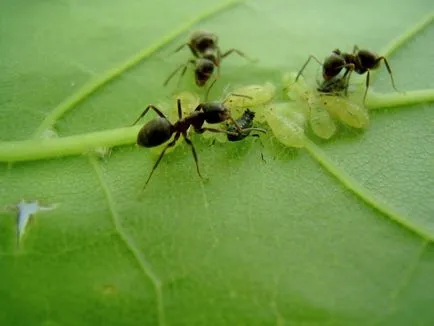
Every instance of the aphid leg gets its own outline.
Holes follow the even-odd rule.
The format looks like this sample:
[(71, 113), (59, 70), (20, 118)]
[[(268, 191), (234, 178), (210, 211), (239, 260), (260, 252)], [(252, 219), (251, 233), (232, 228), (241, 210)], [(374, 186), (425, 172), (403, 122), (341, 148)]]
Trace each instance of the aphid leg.
[(317, 62), (322, 66), (323, 65), (321, 61), (314, 56), (313, 55), (309, 55), (308, 59), (307, 60), (299, 71), (295, 79), (295, 81), (296, 83), (298, 79), (310, 61), (312, 59), (313, 59)]
[(190, 139), (188, 138), (186, 133), (183, 133), (183, 136), (187, 144), (191, 147), (194, 159), (196, 166), (197, 172), (200, 178), (202, 179), (206, 179), (201, 175), (199, 167), (198, 157), (194, 146)]
[(235, 93), (230, 92), (226, 97), (222, 103), (224, 105), (227, 101), (231, 99), (231, 96), (235, 96), (245, 98), (252, 100), (253, 100), (253, 97), (246, 95)]
[(396, 90), (394, 91), (401, 92), (396, 88), (392, 73), (391, 69), (388, 62), (386, 58), (382, 56), (380, 56), (376, 61), (376, 65), (379, 61), (383, 60), (385, 64), (389, 74), (391, 78), (391, 81), (393, 88)]
[(222, 59), (233, 53), (237, 53), (240, 56), (252, 62), (254, 62), (257, 60), (254, 60), (239, 50), (234, 48), (233, 48), (220, 55), (221, 59)]
[(187, 63), (183, 64), (182, 64), (173, 71), (165, 81), (163, 84), (163, 86), (167, 86), (167, 85), (171, 79), (175, 76), (178, 71), (183, 68), (182, 72), (179, 79), (178, 83), (178, 85), (183, 75), (185, 74), (188, 64), (195, 64), (195, 61), (193, 60), (188, 60)]
[(266, 134), (268, 132), (265, 129), (252, 127), (253, 128), (245, 128), (241, 129), (242, 133), (248, 133), (252, 131), (254, 131), (261, 132)]
[(135, 125), (139, 120), (145, 116), (150, 109), (153, 109), (160, 117), (165, 119), (168, 120), (166, 116), (154, 105), (150, 104), (152, 105), (148, 105), (142, 113), (135, 121), (131, 126)]
[(357, 53), (359, 51), (359, 47), (356, 45), (354, 45), (353, 50), (353, 54)]
[(169, 143), (168, 143), (160, 154), (152, 169), (144, 186), (143, 189), (145, 189), (145, 188), (149, 182), (154, 172), (158, 166), (165, 153), (167, 149), (174, 146), (178, 140), (180, 136), (180, 133), (176, 133), (174, 139)]
[(264, 163), (266, 163), (266, 161), (263, 154), (262, 150), (264, 147), (264, 146), (260, 138), (260, 135), (258, 134), (251, 134), (251, 136), (257, 138), (258, 141), (262, 149), (260, 151), (261, 158)]

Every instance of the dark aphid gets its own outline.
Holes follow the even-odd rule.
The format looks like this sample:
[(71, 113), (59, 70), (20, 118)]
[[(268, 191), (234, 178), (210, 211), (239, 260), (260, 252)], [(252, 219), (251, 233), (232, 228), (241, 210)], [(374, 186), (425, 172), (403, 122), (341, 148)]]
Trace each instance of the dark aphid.
[[(198, 105), (194, 111), (187, 116), (183, 118), (182, 113), (181, 100), (177, 99), (178, 119), (173, 125), (162, 112), (155, 105), (149, 105), (136, 120), (133, 125), (146, 115), (150, 109), (154, 110), (159, 117), (149, 121), (140, 130), (137, 137), (137, 145), (144, 147), (153, 147), (158, 146), (170, 140), (174, 134), (174, 138), (165, 146), (154, 165), (146, 182), (145, 188), (151, 177), (164, 155), (168, 148), (173, 147), (182, 135), (186, 143), (191, 147), (198, 175), (203, 178), (200, 172), (197, 154), (194, 146), (187, 134), (189, 128), (193, 127), (194, 131), (198, 133), (203, 133), (206, 131), (220, 133), (224, 133), (228, 135), (237, 136), (258, 128), (242, 128), (232, 117), (229, 110), (224, 105), (224, 103), (202, 103)], [(227, 120), (231, 121), (235, 126), (235, 130), (231, 131), (214, 128), (204, 127), (205, 122), (212, 124), (223, 122)]]
[(342, 78), (345, 82), (345, 93), (347, 93), (349, 77), (353, 71), (361, 75), (367, 72), (366, 83), (366, 88), (363, 99), (365, 101), (370, 81), (370, 70), (377, 69), (383, 60), (385, 64), (391, 79), (392, 87), (397, 91), (398, 91), (395, 85), (391, 69), (387, 60), (384, 56), (380, 56), (368, 50), (361, 50), (356, 46), (354, 46), (353, 52), (349, 53), (343, 52), (338, 49), (333, 50), (330, 56), (325, 59), (324, 63), (322, 63), (315, 57), (311, 54), (298, 73), (296, 80), (297, 80), (311, 59), (316, 60), (323, 68), (322, 74), (325, 81), (329, 81), (338, 76), (343, 69), (346, 69)]
[[(240, 118), (239, 117), (236, 121), (241, 128), (244, 129), (248, 129), (248, 131), (243, 132), (236, 134), (228, 134), (227, 137), (228, 141), (232, 141), (233, 142), (242, 140), (248, 136), (252, 130), (260, 131), (261, 132), (266, 133), (266, 130), (259, 128), (252, 129), (255, 116), (254, 112), (248, 109), (246, 109)], [(237, 131), (236, 126), (232, 124), (228, 126), (227, 130), (234, 133)], [(252, 136), (258, 137), (260, 135), (254, 134)]]

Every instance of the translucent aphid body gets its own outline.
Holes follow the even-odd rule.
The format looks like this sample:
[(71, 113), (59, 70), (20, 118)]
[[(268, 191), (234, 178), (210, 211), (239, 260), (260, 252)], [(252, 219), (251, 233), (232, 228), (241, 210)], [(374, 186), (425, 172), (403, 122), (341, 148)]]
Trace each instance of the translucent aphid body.
[(225, 100), (225, 105), (230, 109), (233, 114), (237, 115), (241, 115), (245, 108), (251, 108), (255, 113), (255, 120), (260, 122), (264, 122), (265, 120), (264, 112), (266, 104), (270, 103), (273, 99), (276, 93), (276, 88), (271, 82), (267, 82), (263, 85), (249, 85), (241, 87), (235, 89), (229, 93)]
[(363, 106), (351, 101), (346, 97), (340, 96), (342, 89), (340, 82), (326, 84), (327, 87), (320, 86), (320, 89), (328, 90), (331, 93), (319, 92), (313, 87), (306, 84), (301, 75), (296, 83), (295, 81), (296, 73), (285, 74), (283, 79), (285, 83), (288, 97), (292, 99), (305, 108), (309, 119), (309, 123), (314, 133), (319, 137), (326, 139), (332, 138), (336, 131), (336, 125), (333, 118), (338, 120), (345, 124), (355, 128), (366, 128), (369, 123), (369, 116), (367, 111)]
[(364, 128), (368, 127), (369, 123), (369, 115), (367, 110), (362, 106), (348, 100), (347, 98), (338, 96), (332, 96), (325, 94), (320, 95), (321, 103), (327, 110), (331, 115), (339, 120), (344, 123), (354, 128)]
[(312, 130), (318, 137), (325, 139), (331, 138), (336, 133), (336, 126), (332, 118), (326, 109), (322, 105), (318, 92), (307, 85), (302, 77), (299, 77), (298, 81), (295, 83), (296, 73), (286, 74), (283, 79), (286, 86), (288, 97), (296, 102), (300, 106), (303, 108), (308, 118), (309, 123)]
[(304, 123), (305, 125), (306, 118), (305, 114), (296, 109), (293, 108), (290, 103), (275, 103), (266, 113), (266, 120), (277, 140), (286, 146), (300, 148), (305, 146)]
[(336, 132), (336, 125), (329, 113), (329, 112), (319, 105), (321, 103), (316, 102), (314, 105), (310, 105), (309, 123), (312, 130), (317, 136), (324, 139), (328, 139), (332, 137)]

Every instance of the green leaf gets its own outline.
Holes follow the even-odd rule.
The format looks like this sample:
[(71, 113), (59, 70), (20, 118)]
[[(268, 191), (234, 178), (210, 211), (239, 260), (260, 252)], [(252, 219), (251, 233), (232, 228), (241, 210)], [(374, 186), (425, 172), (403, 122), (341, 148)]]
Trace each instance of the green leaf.
[[(431, 0), (351, 2), (345, 1), (161, 1), (64, 1), (3, 1), (0, 5), (0, 161), (0, 257), (0, 325), (395, 325), (432, 325), (434, 292), (434, 174), (433, 89), (434, 26)], [(203, 173), (210, 181), (203, 184), (196, 174), (190, 149), (183, 143), (165, 157), (144, 192), (142, 188), (157, 155), (152, 151), (134, 146), (138, 127), (127, 127), (149, 103), (170, 102), (175, 83), (164, 89), (162, 83), (169, 73), (190, 56), (187, 50), (171, 54), (198, 27), (218, 33), (222, 49), (235, 47), (260, 61), (252, 64), (235, 55), (223, 60), (221, 78), (211, 92), (214, 98), (221, 97), (227, 85), (261, 84), (270, 81), (279, 86), (283, 73), (298, 70), (310, 53), (322, 59), (336, 47), (351, 50), (354, 44), (387, 55), (398, 87), (407, 93), (395, 94), (383, 65), (371, 83), (378, 96), (370, 98), (371, 126), (362, 133), (343, 128), (328, 142), (312, 137), (303, 150), (284, 147), (270, 133), (262, 138), (264, 149), (253, 138), (237, 143), (218, 143), (213, 147), (200, 135), (193, 136)], [(17, 244), (17, 212), (12, 208), (24, 199), (55, 209), (35, 213)], [(183, 79), (182, 88), (204, 94), (194, 86), (191, 71)], [(102, 147), (114, 147), (110, 155), (100, 159), (92, 149)], [(304, 74), (314, 80), (317, 68), (313, 64)], [(48, 130), (60, 138), (40, 139)], [(267, 162), (261, 162), (261, 149)]]

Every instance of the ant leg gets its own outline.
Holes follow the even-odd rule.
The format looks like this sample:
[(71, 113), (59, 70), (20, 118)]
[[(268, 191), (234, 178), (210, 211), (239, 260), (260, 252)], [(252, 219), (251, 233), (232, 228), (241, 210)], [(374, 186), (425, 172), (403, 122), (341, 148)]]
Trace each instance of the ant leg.
[(178, 98), (177, 100), (178, 116), (179, 120), (183, 119), (182, 118), (182, 112), (181, 99)]
[[(260, 138), (260, 135), (258, 134), (252, 134), (251, 137), (253, 137), (257, 138), (262, 149), (264, 148), (264, 146)], [(262, 161), (265, 163), (266, 163), (266, 159), (265, 161), (264, 156), (262, 150), (260, 152)]]
[(239, 50), (234, 48), (233, 48), (231, 49), (230, 49), (224, 53), (220, 55), (220, 59), (222, 59), (233, 53), (237, 53), (240, 56), (252, 62), (254, 62), (257, 60), (254, 60), (249, 57), (245, 54)]
[(323, 65), (315, 56), (311, 55), (310, 54), (307, 60), (299, 71), (296, 77), (295, 82), (296, 82), (306, 67), (310, 61), (312, 59), (313, 59), (318, 62), (321, 66)]
[(149, 109), (153, 109), (160, 117), (165, 119), (168, 120), (166, 116), (154, 105), (150, 104), (152, 105), (148, 105), (142, 113), (135, 121), (131, 126), (135, 125), (138, 121), (146, 115), (149, 110)]
[(186, 46), (190, 46), (190, 45), (189, 43), (185, 43), (181, 45), (172, 52), (172, 53), (176, 53), (178, 52)]
[(160, 154), (152, 169), (144, 186), (143, 189), (145, 189), (145, 188), (149, 182), (154, 172), (158, 166), (165, 153), (167, 149), (174, 146), (178, 140), (180, 136), (180, 133), (176, 133), (174, 138), (170, 143), (166, 145), (162, 152)]
[(357, 53), (359, 51), (359, 47), (356, 45), (354, 45), (353, 50), (353, 54)]
[(188, 46), (190, 49), (193, 55), (197, 58), (199, 57), (198, 53), (197, 52), (192, 46), (190, 43), (184, 43), (174, 50), (171, 54), (177, 53), (178, 52), (186, 46)]
[(342, 68), (346, 68), (346, 70), (342, 78), (343, 79), (345, 80), (345, 91), (344, 93), (346, 97), (348, 95), (349, 81), (351, 75), (355, 68), (355, 66), (353, 63), (349, 63), (342, 66)]
[(384, 56), (380, 56), (376, 61), (376, 65), (379, 61), (383, 60), (385, 64), (389, 74), (391, 78), (391, 82), (393, 87), (395, 90), (395, 91), (399, 92), (400, 91), (396, 88), (392, 73), (391, 69), (386, 58)]
[(194, 60), (190, 60), (186, 62), (188, 63), (182, 64), (173, 71), (165, 81), (164, 80), (163, 86), (167, 86), (167, 85), (169, 82), (176, 74), (182, 67), (183, 69), (180, 78), (181, 79), (183, 75), (184, 75), (186, 70), (189, 63), (194, 64)]
[(201, 174), (200, 172), (198, 158), (195, 148), (193, 144), (189, 138), (188, 138), (186, 133), (183, 133), (184, 140), (185, 140), (187, 144), (191, 147), (192, 151), (196, 166), (197, 172), (199, 176), (201, 179), (205, 179)]
[(237, 130), (238, 134), (240, 134), (244, 131), (243, 130), (237, 121), (231, 116), (229, 116), (228, 119), (229, 120), (234, 124)]
[(366, 83), (366, 87), (363, 99), (363, 103), (365, 103), (366, 98), (368, 90), (370, 79), (370, 70), (367, 71)]
[(213, 87), (217, 80), (217, 78), (214, 78), (213, 82), (210, 85), (207, 89), (205, 95), (204, 100), (206, 103), (209, 95), (209, 93), (211, 88)]

